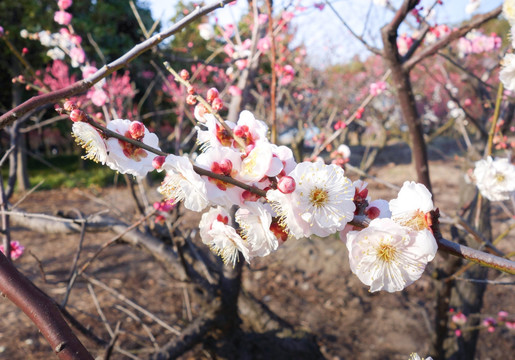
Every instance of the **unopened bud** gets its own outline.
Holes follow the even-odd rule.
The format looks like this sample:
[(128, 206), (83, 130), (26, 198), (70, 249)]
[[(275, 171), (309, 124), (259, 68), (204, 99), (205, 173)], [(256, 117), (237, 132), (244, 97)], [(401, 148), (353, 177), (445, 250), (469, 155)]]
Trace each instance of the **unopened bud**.
[(190, 76), (189, 72), (185, 69), (182, 69), (179, 74), (182, 79), (184, 80), (188, 80)]
[(195, 95), (189, 94), (186, 99), (186, 103), (189, 105), (195, 105), (197, 103), (197, 99), (196, 99)]
[(70, 119), (74, 122), (84, 121), (85, 117), (85, 113), (81, 110), (78, 109), (74, 109), (70, 114)]
[(292, 177), (288, 176), (284, 176), (278, 181), (277, 188), (281, 193), (287, 194), (291, 193), (295, 190), (296, 186), (295, 180)]
[(224, 108), (222, 107), (224, 106), (222, 100), (218, 97), (212, 101), (212, 106), (213, 110), (218, 112), (219, 111)]
[(63, 108), (64, 106), (64, 110), (71, 112), (72, 110), (77, 109), (77, 107), (75, 103), (72, 101), (68, 100), (64, 103)]
[(195, 94), (196, 91), (194, 87), (192, 86), (188, 86), (187, 90), (188, 94), (192, 95)]
[(65, 110), (59, 105), (61, 104), (55, 104), (54, 107), (55, 111), (61, 115), (63, 114), (63, 110)]
[(210, 88), (207, 92), (207, 96), (206, 94), (207, 101), (211, 103), (215, 99), (219, 97), (219, 92), (216, 88), (212, 87), (214, 88)]
[(165, 161), (165, 156), (157, 156), (153, 159), (152, 163), (153, 167), (158, 170), (161, 169), (161, 168)]
[(28, 48), (24, 47), (22, 50), (22, 55), (24, 55), (28, 54), (29, 51)]
[(137, 140), (141, 140), (144, 137), (145, 133), (145, 128), (143, 124), (138, 121), (134, 121), (130, 124), (129, 128), (129, 132), (132, 138)]
[(371, 220), (375, 219), (380, 216), (380, 211), (378, 207), (372, 206), (366, 210), (366, 214), (369, 219)]

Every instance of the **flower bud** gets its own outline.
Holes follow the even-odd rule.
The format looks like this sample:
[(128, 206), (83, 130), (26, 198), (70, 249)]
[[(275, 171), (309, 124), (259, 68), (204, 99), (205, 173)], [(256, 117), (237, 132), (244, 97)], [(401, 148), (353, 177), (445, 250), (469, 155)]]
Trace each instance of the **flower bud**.
[(137, 121), (133, 121), (130, 125), (129, 127), (129, 131), (130, 135), (133, 139), (139, 140), (143, 138), (145, 134), (145, 128), (143, 124), (141, 122)]
[(378, 207), (372, 206), (366, 210), (366, 214), (369, 219), (372, 220), (380, 216), (380, 211)]
[(85, 113), (81, 110), (77, 109), (73, 109), (75, 110), (72, 110), (69, 116), (72, 121), (75, 122), (84, 121), (86, 116), (85, 117)]
[(165, 161), (165, 156), (157, 156), (153, 159), (152, 163), (153, 167), (158, 170), (161, 168)]
[(278, 181), (277, 188), (278, 190), (284, 194), (288, 194), (293, 192), (295, 190), (296, 186), (295, 180), (292, 177), (288, 176), (284, 176)]
[(191, 86), (188, 86), (187, 90), (188, 94), (192, 95), (195, 94), (196, 91), (194, 87), (190, 85)]
[(64, 110), (71, 112), (72, 110), (77, 109), (77, 107), (75, 103), (73, 101), (67, 100), (64, 104), (63, 106)]
[(215, 99), (219, 97), (219, 93), (217, 89), (213, 87), (214, 88), (210, 88), (207, 92), (207, 96), (206, 94), (207, 101), (211, 103)]
[(195, 105), (197, 103), (197, 99), (196, 99), (195, 95), (189, 94), (186, 99), (186, 103), (189, 105)]
[(182, 69), (179, 74), (182, 79), (186, 81), (187, 80), (188, 80), (190, 76), (189, 72), (185, 69)]
[(29, 51), (28, 48), (24, 47), (22, 50), (22, 55), (24, 55), (28, 54)]
[(214, 111), (220, 111), (224, 106), (222, 100), (218, 97), (212, 101), (212, 107)]

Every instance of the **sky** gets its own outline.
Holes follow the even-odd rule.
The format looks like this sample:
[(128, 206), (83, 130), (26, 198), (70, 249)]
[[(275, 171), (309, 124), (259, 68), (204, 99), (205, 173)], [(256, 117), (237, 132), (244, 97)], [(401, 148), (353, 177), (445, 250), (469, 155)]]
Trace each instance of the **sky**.
[[(358, 55), (363, 58), (369, 54), (362, 44), (351, 35), (331, 9), (327, 6), (321, 11), (314, 8), (313, 4), (324, 2), (324, 0), (301, 0), (300, 4), (308, 9), (298, 14), (294, 19), (293, 23), (296, 28), (296, 36), (293, 45), (304, 43), (307, 49), (308, 57), (313, 65), (344, 63), (350, 60), (353, 56)], [(373, 0), (331, 0), (331, 2), (342, 18), (359, 34), (363, 34), (369, 43), (377, 47), (381, 47), (380, 27), (393, 17), (393, 12), (375, 4)], [(491, 10), (501, 4), (503, 0), (481, 0), (480, 8), (472, 14), (467, 14), (464, 9), (470, 0), (443, 0), (443, 5), (435, 6), (435, 23), (440, 24), (457, 24), (478, 14)], [(220, 23), (236, 23), (241, 14), (246, 11), (247, 0), (238, 0), (237, 6), (229, 6), (215, 11), (212, 16), (216, 17)], [(176, 0), (167, 1), (161, 0), (145, 0), (150, 6), (154, 18), (160, 18), (165, 25), (174, 14), (174, 5)], [(428, 9), (435, 0), (422, 0), (419, 6)], [(287, 0), (282, 2), (276, 0), (274, 3), (277, 8), (282, 3), (298, 3)], [(403, 0), (389, 0), (396, 8)], [(400, 28), (400, 32), (409, 32), (409, 27)], [(365, 19), (368, 19), (366, 28), (364, 28)]]

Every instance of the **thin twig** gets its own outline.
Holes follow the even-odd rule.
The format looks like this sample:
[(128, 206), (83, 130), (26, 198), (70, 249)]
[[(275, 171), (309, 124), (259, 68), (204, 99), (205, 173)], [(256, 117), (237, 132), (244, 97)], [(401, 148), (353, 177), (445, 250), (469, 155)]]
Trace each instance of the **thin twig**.
[(182, 333), (180, 331), (169, 325), (147, 310), (129, 299), (122, 294), (103, 283), (96, 279), (86, 275), (82, 273), (82, 276), (89, 282), (105, 290), (120, 300), (134, 308), (150, 318), (158, 324), (169, 331), (179, 336)]
[(111, 338), (115, 337), (114, 336), (114, 333), (107, 319), (100, 306), (100, 304), (97, 297), (91, 284), (88, 283), (87, 286), (91, 296), (94, 304), (99, 315)]

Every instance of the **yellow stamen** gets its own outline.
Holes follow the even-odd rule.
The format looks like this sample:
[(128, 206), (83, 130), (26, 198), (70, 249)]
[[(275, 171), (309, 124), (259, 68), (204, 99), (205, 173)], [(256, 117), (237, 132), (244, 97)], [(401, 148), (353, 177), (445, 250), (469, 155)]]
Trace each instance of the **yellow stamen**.
[(394, 261), (396, 255), (396, 251), (395, 247), (390, 244), (386, 244), (382, 243), (376, 250), (377, 250), (377, 257), (384, 262), (389, 263), (393, 261)]
[(318, 208), (323, 206), (327, 203), (329, 198), (328, 193), (325, 189), (320, 189), (322, 188), (315, 187), (310, 193), (309, 198), (310, 202), (314, 207)]

